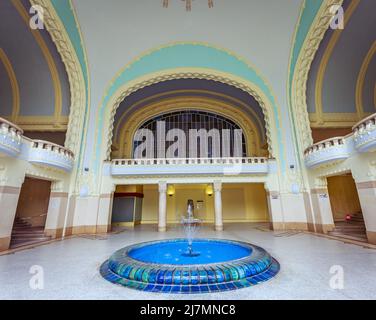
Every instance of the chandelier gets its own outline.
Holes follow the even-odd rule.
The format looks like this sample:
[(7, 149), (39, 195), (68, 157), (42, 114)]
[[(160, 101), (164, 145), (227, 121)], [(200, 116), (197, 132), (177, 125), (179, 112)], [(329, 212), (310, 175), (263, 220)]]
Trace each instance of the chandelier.
[[(186, 8), (187, 11), (191, 11), (192, 5), (192, 1), (194, 0), (183, 0), (181, 1), (185, 2)], [(214, 5), (213, 0), (208, 0), (208, 6), (209, 8), (213, 8)], [(167, 8), (169, 4), (169, 0), (163, 0), (163, 7), (166, 8)]]

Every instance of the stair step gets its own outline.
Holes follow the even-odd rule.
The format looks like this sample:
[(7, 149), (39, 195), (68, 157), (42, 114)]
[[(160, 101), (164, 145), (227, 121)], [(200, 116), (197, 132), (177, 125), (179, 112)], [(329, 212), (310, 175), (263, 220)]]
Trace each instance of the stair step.
[(17, 242), (11, 242), (10, 247), (12, 249), (21, 247), (31, 245), (40, 243), (45, 242), (51, 240), (51, 238), (46, 238), (48, 239), (38, 240), (27, 241)]
[(36, 238), (40, 238), (47, 237), (43, 234), (30, 234), (26, 235), (12, 235), (12, 239), (21, 239)]
[(362, 226), (347, 226), (349, 227), (341, 226), (343, 227), (339, 226), (339, 227), (337, 226), (333, 229), (338, 230), (364, 230), (365, 232), (366, 228)]
[(367, 236), (365, 235), (355, 235), (357, 236), (340, 233), (337, 233), (329, 232), (328, 234), (332, 236), (333, 236), (346, 239), (360, 241), (364, 242), (368, 242)]

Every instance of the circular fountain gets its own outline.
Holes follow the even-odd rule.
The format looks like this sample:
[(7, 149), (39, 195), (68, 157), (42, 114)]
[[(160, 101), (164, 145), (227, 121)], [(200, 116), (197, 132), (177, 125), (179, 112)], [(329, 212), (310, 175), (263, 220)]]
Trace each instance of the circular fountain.
[(270, 254), (260, 247), (247, 243), (229, 240), (215, 239), (193, 239), (200, 225), (200, 220), (193, 217), (193, 203), (188, 202), (187, 217), (183, 218), (182, 222), (186, 235), (186, 239), (177, 239), (147, 242), (126, 247), (117, 251), (106, 261), (102, 265), (100, 271), (102, 276), (110, 282), (135, 289), (152, 292), (175, 293), (205, 293), (232, 290), (248, 287), (268, 280), (276, 275), (279, 270), (279, 264)]

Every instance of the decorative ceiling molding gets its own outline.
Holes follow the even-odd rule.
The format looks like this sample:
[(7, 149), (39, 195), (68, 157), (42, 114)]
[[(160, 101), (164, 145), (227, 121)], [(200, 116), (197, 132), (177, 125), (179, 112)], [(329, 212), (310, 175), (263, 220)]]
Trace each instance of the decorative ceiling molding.
[[(339, 39), (342, 34), (344, 29), (338, 29), (334, 30), (327, 46), (325, 49), (323, 56), (320, 63), (316, 81), (315, 86), (315, 104), (316, 116), (318, 125), (323, 125), (324, 123), (322, 94), (324, 78), (328, 63), (331, 57), (335, 47)], [(360, 0), (353, 0), (349, 5), (344, 15), (344, 22), (345, 28), (348, 23), (352, 15), (356, 9), (360, 2)], [(358, 108), (359, 106), (357, 105), (357, 119), (354, 121), (356, 122), (360, 120), (364, 117), (364, 113), (362, 108)]]
[(0, 48), (0, 60), (3, 64), (9, 78), (10, 83), (12, 90), (12, 113), (10, 121), (14, 122), (15, 124), (15, 120), (19, 111), (20, 105), (20, 91), (19, 86), (15, 72), (11, 62), (2, 48)]
[(302, 160), (304, 154), (304, 150), (313, 143), (308, 112), (306, 94), (308, 75), (313, 59), (321, 41), (332, 20), (334, 15), (331, 11), (331, 8), (335, 5), (342, 5), (343, 0), (325, 0), (322, 4), (309, 30), (298, 56), (293, 75), (291, 89), (291, 104), (293, 121), (297, 130), (297, 134), (296, 137), (298, 145), (298, 151)]
[[(152, 102), (154, 100), (158, 98), (159, 100), (171, 98), (171, 94), (183, 94), (190, 98), (195, 97), (200, 98), (199, 94), (207, 94), (211, 96), (209, 99), (221, 101), (223, 99), (233, 102), (234, 104), (242, 106), (246, 110), (251, 113), (257, 124), (260, 129), (264, 129), (264, 124), (260, 117), (256, 112), (253, 107), (249, 105), (238, 99), (228, 95), (213, 91), (208, 90), (188, 89), (178, 90), (168, 91), (150, 96), (146, 98), (139, 100), (135, 103), (128, 107), (116, 121), (115, 129), (114, 130), (115, 140), (118, 140), (119, 126), (123, 126), (123, 122), (125, 118), (129, 116), (134, 110), (140, 106), (145, 105), (148, 101)], [(261, 133), (263, 141), (265, 138), (265, 134)], [(175, 97), (176, 99), (180, 97)]]

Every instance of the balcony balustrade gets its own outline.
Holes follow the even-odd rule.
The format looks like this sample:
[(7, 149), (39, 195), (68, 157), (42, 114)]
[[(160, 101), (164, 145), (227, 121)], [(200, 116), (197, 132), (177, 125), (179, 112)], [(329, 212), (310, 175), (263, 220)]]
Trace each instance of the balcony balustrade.
[(335, 137), (316, 143), (308, 148), (307, 148), (304, 154), (305, 159), (305, 163), (308, 168), (312, 168), (320, 166), (325, 164), (338, 162), (347, 159), (349, 156), (349, 152), (347, 142), (345, 137)]
[(355, 148), (360, 152), (371, 152), (376, 151), (376, 113), (364, 119), (357, 124), (353, 128), (353, 132)]
[(111, 174), (114, 176), (122, 176), (126, 175), (130, 176), (161, 175), (198, 175), (202, 174), (209, 175), (228, 175), (251, 174), (267, 174), (269, 171), (269, 159), (265, 158), (252, 157), (250, 158), (171, 158), (149, 159), (121, 159), (113, 160), (111, 166)]
[(4, 155), (4, 154), (8, 156), (15, 157), (21, 152), (22, 138), (23, 130), (18, 127), (10, 122), (0, 117), (0, 153)]
[(50, 142), (41, 140), (32, 140), (28, 158), (29, 162), (40, 165), (44, 165), (49, 167), (53, 167), (59, 169), (69, 172), (72, 170), (74, 161), (74, 154), (70, 150), (66, 148)]

